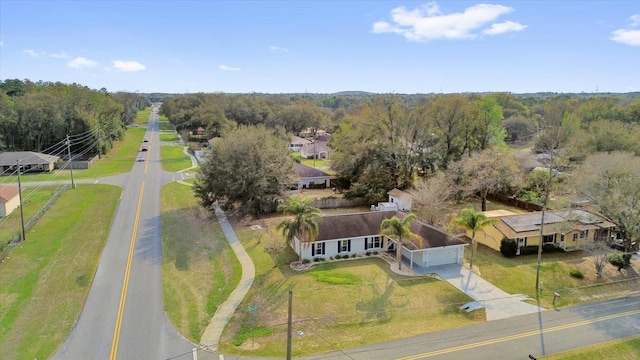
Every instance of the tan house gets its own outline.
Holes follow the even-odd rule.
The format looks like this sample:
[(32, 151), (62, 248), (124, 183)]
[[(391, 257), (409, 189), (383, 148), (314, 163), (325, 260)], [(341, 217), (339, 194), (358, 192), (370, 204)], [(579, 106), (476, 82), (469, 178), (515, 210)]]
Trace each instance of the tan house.
[(328, 159), (331, 148), (327, 146), (326, 142), (316, 140), (312, 143), (307, 144), (303, 145), (300, 149), (300, 154), (303, 158), (310, 159), (319, 159), (324, 160)]
[[(545, 211), (542, 245), (551, 244), (566, 251), (573, 251), (597, 241), (603, 241), (609, 238), (615, 224), (598, 215), (582, 209), (571, 209), (573, 210)], [(486, 218), (493, 218), (497, 220), (495, 224), (488, 226), (476, 233), (476, 241), (499, 252), (502, 239), (512, 239), (517, 243), (518, 249), (533, 245), (538, 246), (540, 241), (540, 232), (542, 216), (542, 212), (534, 212), (518, 214), (504, 210), (485, 211)], [(466, 234), (470, 237), (470, 231)]]
[(20, 203), (19, 196), (19, 188), (15, 186), (5, 185), (0, 185), (0, 217), (4, 217), (10, 215), (12, 211), (19, 207)]

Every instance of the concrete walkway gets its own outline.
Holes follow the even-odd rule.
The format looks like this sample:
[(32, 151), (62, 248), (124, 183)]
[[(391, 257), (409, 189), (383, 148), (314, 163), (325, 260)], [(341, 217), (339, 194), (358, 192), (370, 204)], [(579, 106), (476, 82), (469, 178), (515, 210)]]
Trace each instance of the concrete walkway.
[(244, 298), (251, 286), (255, 276), (255, 268), (251, 259), (239, 241), (231, 225), (228, 221), (223, 211), (217, 206), (215, 212), (223, 232), (237, 257), (242, 267), (242, 276), (239, 284), (224, 303), (219, 307), (211, 320), (202, 337), (200, 344), (203, 348), (207, 348), (216, 352), (219, 340), (225, 327), (237, 308)]
[(487, 321), (503, 319), (515, 316), (539, 312), (546, 309), (529, 304), (523, 301), (531, 299), (527, 296), (518, 294), (514, 295), (509, 294), (490, 283), (474, 273), (470, 272), (468, 268), (460, 265), (449, 265), (437, 266), (426, 269), (413, 270), (419, 273), (434, 273), (454, 286), (476, 301), (464, 305), (462, 308), (466, 308), (470, 311), (481, 307), (485, 307)]

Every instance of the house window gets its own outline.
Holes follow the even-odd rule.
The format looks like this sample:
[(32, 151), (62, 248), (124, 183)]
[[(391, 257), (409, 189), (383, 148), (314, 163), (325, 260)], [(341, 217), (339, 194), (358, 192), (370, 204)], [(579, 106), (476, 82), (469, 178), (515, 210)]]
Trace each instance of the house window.
[(586, 238), (588, 234), (588, 230), (582, 230), (584, 231), (580, 231), (580, 239), (584, 239)]
[(526, 246), (526, 238), (517, 238), (517, 244), (518, 248), (521, 248)]
[(554, 243), (555, 239), (555, 234), (551, 234), (553, 235), (544, 235), (543, 238), (543, 243)]
[(325, 243), (323, 242), (314, 242), (312, 246), (312, 256), (321, 255), (325, 255)]
[(350, 250), (350, 240), (340, 240), (338, 243), (338, 252), (349, 252)]
[(379, 236), (374, 237), (370, 238), (365, 238), (365, 251), (366, 249), (375, 248), (380, 248), (381, 246), (381, 241)]
[(579, 234), (575, 233), (573, 235), (573, 240), (574, 242), (577, 241), (578, 237), (578, 235)]

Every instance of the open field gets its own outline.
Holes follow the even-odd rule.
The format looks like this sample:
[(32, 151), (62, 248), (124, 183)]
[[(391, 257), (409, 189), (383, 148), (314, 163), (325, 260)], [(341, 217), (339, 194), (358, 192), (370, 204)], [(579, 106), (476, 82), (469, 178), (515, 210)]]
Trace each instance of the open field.
[(207, 325), (218, 307), (236, 287), (241, 277), (240, 265), (221, 231), (217, 221), (198, 205), (192, 191), (191, 187), (173, 182), (163, 187), (161, 196), (163, 249), (163, 294), (165, 307), (169, 319), (179, 332), (194, 343), (198, 343)]
[[(34, 187), (24, 187), (22, 191), (23, 193), (23, 210), (25, 223), (35, 216), (40, 210), (62, 186), (50, 185), (52, 186)], [(21, 217), (20, 208), (17, 208), (7, 217), (0, 218), (0, 244), (4, 245), (13, 239), (17, 235), (21, 233)]]
[(54, 206), (39, 221), (32, 231), (27, 234), (27, 240), (11, 250), (10, 254), (0, 266), (0, 341), (0, 347), (3, 359), (47, 359), (60, 346), (77, 320), (91, 285), (97, 266), (121, 192), (120, 188), (107, 185), (81, 185), (75, 189), (65, 192)]
[(161, 146), (160, 150), (161, 162), (162, 168), (166, 171), (175, 172), (186, 169), (192, 166), (191, 158), (183, 152), (184, 148), (180, 146), (167, 146)]

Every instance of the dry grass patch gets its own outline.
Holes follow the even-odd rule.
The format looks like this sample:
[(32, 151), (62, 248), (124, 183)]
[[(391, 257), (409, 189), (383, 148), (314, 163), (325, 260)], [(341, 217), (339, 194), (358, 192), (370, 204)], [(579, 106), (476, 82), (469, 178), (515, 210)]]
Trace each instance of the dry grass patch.
[(217, 220), (197, 203), (190, 187), (173, 182), (165, 186), (162, 191), (163, 277), (163, 292), (165, 308), (169, 319), (179, 332), (191, 341), (198, 343), (210, 320), (218, 307), (236, 287), (242, 273), (237, 260), (220, 229)]

